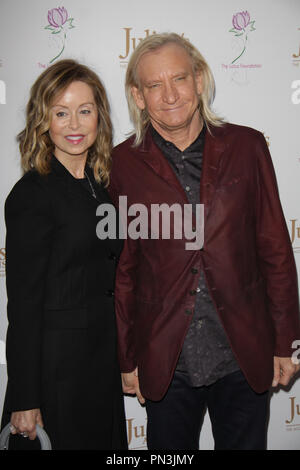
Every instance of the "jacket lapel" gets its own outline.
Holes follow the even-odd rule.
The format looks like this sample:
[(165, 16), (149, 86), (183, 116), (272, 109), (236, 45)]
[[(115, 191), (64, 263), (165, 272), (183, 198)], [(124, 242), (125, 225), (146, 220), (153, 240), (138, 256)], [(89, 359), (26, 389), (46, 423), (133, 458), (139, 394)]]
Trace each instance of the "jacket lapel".
[[(206, 131), (203, 159), (203, 165), (200, 186), (200, 203), (204, 204), (205, 220), (210, 212), (211, 205), (215, 194), (217, 185), (221, 160), (222, 155), (226, 147), (224, 140), (226, 129), (226, 125), (219, 127), (211, 126), (210, 131)], [(187, 204), (188, 202), (185, 192), (171, 167), (159, 148), (155, 144), (150, 131), (148, 130), (145, 136), (143, 143), (139, 149), (142, 153), (144, 161), (148, 165), (162, 178), (169, 184), (174, 187)]]
[(205, 221), (207, 218), (210, 211), (217, 186), (222, 154), (223, 154), (226, 147), (224, 140), (225, 132), (225, 126), (223, 127), (211, 127), (206, 133), (203, 158), (203, 164), (200, 185), (200, 202), (204, 205)]
[(158, 148), (153, 139), (149, 128), (144, 139), (143, 143), (139, 149), (142, 153), (142, 157), (146, 164), (151, 167), (154, 172), (176, 190), (184, 200), (184, 203), (188, 203), (188, 200), (184, 191), (176, 175), (167, 160), (164, 156), (160, 149)]

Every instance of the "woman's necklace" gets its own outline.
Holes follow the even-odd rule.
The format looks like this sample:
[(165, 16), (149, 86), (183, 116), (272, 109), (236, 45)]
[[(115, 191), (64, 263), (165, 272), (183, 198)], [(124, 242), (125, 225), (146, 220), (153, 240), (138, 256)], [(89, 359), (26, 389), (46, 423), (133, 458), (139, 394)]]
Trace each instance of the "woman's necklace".
[(84, 174), (87, 179), (92, 192), (93, 197), (96, 199), (97, 197), (93, 186), (86, 171), (84, 171)]

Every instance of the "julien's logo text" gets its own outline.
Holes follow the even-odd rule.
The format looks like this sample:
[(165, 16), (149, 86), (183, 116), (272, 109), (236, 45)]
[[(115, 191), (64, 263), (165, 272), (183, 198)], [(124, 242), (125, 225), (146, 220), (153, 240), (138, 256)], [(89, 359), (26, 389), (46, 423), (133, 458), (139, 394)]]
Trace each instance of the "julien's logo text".
[(296, 238), (300, 238), (300, 227), (297, 227), (296, 225), (297, 219), (292, 219), (290, 220), (292, 224), (291, 227), (291, 241), (293, 244)]
[(290, 397), (290, 407), (291, 405), (290, 412), (290, 419), (288, 420), (286, 420), (286, 424), (290, 424), (293, 422), (296, 415), (300, 416), (300, 405), (295, 403), (295, 401), (296, 397)]
[[(151, 33), (149, 28), (144, 30), (145, 35), (146, 36), (137, 38), (133, 36), (132, 35), (132, 30), (133, 28), (129, 27), (131, 28), (122, 28), (125, 32), (125, 50), (124, 54), (119, 54), (119, 58), (122, 62), (126, 62), (131, 52), (134, 51), (138, 44), (144, 39), (148, 37), (153, 34), (156, 34), (156, 31), (153, 30)], [(182, 37), (185, 36), (183, 32)]]
[(128, 445), (132, 444), (132, 439), (142, 439), (142, 446), (146, 446), (146, 436), (145, 427), (144, 425), (138, 426), (134, 426), (133, 423), (133, 418), (125, 420), (127, 421), (127, 427)]
[[(135, 50), (136, 47), (139, 42), (146, 38), (150, 35), (150, 30), (148, 29), (144, 30), (145, 34), (145, 37), (138, 38), (132, 37), (131, 36), (131, 30), (134, 28), (123, 28), (125, 31), (125, 51), (124, 55), (119, 54), (119, 58), (123, 61), (127, 59), (131, 51)], [(157, 33), (154, 31), (152, 31), (152, 35), (153, 34)]]
[(6, 257), (5, 248), (0, 248), (0, 276), (3, 271), (4, 274), (5, 270), (6, 262)]

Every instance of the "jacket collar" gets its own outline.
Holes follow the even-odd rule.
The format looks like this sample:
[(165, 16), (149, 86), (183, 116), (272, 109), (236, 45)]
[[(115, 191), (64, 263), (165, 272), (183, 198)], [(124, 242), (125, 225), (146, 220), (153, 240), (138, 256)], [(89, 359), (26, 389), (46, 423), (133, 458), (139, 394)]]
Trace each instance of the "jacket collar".
[[(205, 207), (205, 217), (207, 217), (210, 210), (212, 201), (215, 194), (221, 161), (221, 159), (226, 147), (224, 136), (225, 137), (227, 131), (227, 127), (225, 123), (224, 125), (219, 127), (212, 126), (206, 131), (203, 159), (203, 165), (200, 186), (200, 201)], [(183, 189), (178, 179), (160, 150), (156, 145), (152, 136), (149, 127), (139, 148), (142, 158), (160, 177), (164, 179), (176, 189), (187, 203), (187, 198)]]
[(174, 187), (180, 194), (186, 203), (188, 202), (186, 195), (180, 183), (170, 165), (165, 157), (162, 152), (156, 144), (153, 138), (150, 128), (148, 128), (144, 138), (139, 149), (141, 152), (141, 157), (147, 165), (149, 165), (156, 174), (163, 179), (170, 185)]

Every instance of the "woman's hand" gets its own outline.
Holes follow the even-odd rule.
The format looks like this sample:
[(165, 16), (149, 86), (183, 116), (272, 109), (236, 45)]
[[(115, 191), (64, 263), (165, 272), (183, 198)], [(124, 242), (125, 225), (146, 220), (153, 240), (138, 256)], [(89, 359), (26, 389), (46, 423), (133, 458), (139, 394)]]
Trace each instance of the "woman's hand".
[(19, 411), (13, 412), (11, 415), (11, 434), (20, 434), (25, 437), (29, 437), (30, 440), (34, 440), (36, 437), (36, 423), (42, 427), (43, 427), (43, 423), (41, 414), (40, 409), (31, 409), (33, 410)]

